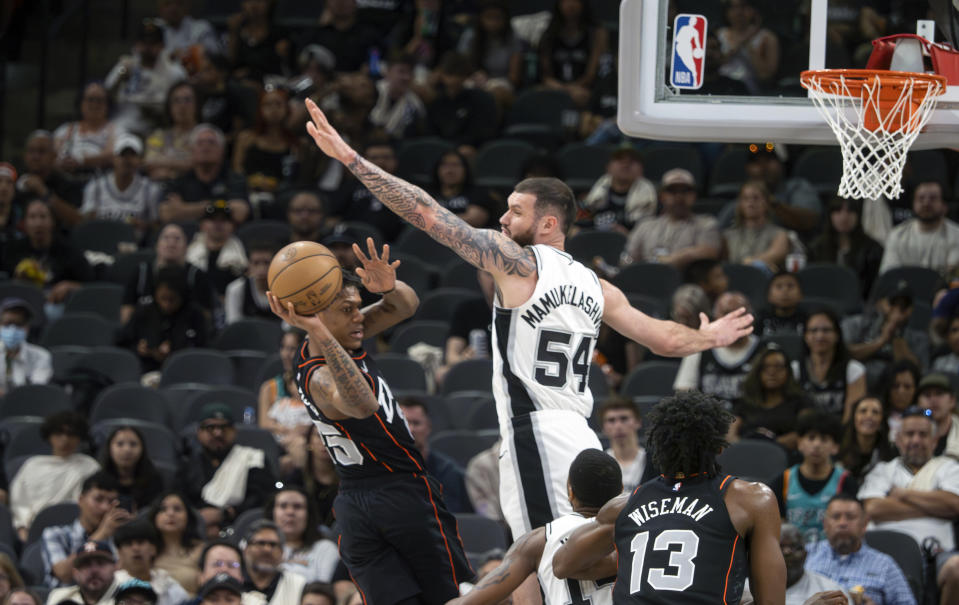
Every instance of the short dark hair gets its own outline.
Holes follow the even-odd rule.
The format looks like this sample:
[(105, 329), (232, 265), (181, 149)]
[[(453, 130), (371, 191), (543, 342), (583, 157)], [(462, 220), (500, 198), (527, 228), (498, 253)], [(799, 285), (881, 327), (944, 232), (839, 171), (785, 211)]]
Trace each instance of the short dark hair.
[(106, 491), (110, 491), (119, 492), (120, 486), (116, 478), (104, 471), (99, 471), (92, 474), (85, 479), (81, 486), (81, 495), (87, 493), (93, 489), (98, 489)]
[(563, 233), (567, 235), (575, 220), (577, 211), (576, 199), (570, 187), (559, 179), (551, 177), (532, 177), (519, 182), (514, 188), (515, 192), (534, 195), (536, 199), (534, 207), (537, 214), (541, 215), (550, 210), (554, 212), (560, 221), (560, 226)]
[(404, 408), (421, 408), (425, 414), (429, 417), (429, 408), (425, 401), (415, 396), (409, 396), (399, 399), (398, 404)]
[(239, 549), (237, 545), (225, 540), (215, 540), (206, 544), (202, 550), (198, 562), (198, 568), (202, 571), (205, 566), (206, 559), (210, 550), (213, 548), (218, 546), (227, 548), (233, 550), (238, 556), (241, 568), (245, 568), (245, 562), (242, 550)]
[(176, 497), (183, 503), (187, 516), (187, 524), (180, 540), (182, 546), (192, 549), (198, 543), (202, 542), (198, 527), (198, 518), (197, 514), (184, 493), (176, 489), (170, 489), (161, 493), (153, 501), (147, 513), (147, 519), (156, 526), (156, 518), (161, 511), (165, 499), (172, 496)]
[(158, 289), (162, 285), (177, 293), (182, 300), (186, 300), (189, 291), (187, 273), (187, 268), (173, 265), (168, 265), (157, 270), (154, 290)]
[(712, 476), (716, 475), (721, 471), (716, 459), (719, 452), (728, 445), (725, 437), (734, 418), (716, 398), (697, 391), (684, 391), (665, 398), (647, 414), (647, 441), (654, 464), (667, 476), (675, 476), (681, 473), (687, 475), (702, 472)]
[(265, 519), (275, 522), (274, 513), (275, 506), (278, 495), (284, 492), (294, 492), (303, 496), (306, 504), (307, 518), (307, 522), (306, 527), (302, 536), (303, 548), (308, 548), (323, 538), (322, 534), (319, 530), (320, 522), (315, 500), (307, 492), (304, 487), (298, 485), (286, 484), (281, 487), (269, 496), (264, 505), (263, 510)]
[(807, 410), (799, 415), (796, 426), (796, 432), (800, 438), (810, 433), (817, 433), (824, 437), (832, 438), (835, 443), (839, 444), (841, 440), (842, 430), (841, 424), (839, 420), (834, 414), (820, 410)]
[(310, 582), (305, 585), (302, 591), (301, 598), (308, 594), (315, 594), (324, 596), (330, 599), (330, 602), (335, 604), (337, 602), (333, 588), (330, 584), (324, 582), (320, 582)]
[(279, 250), (279, 246), (274, 242), (262, 240), (256, 240), (250, 243), (248, 251), (248, 256), (252, 256), (253, 252), (265, 252), (271, 255), (271, 258)]
[(575, 498), (583, 505), (593, 508), (600, 508), (611, 499), (622, 493), (623, 489), (621, 468), (616, 460), (601, 450), (595, 449), (587, 449), (580, 452), (573, 461), (570, 466), (568, 475), (570, 487)]
[(162, 543), (159, 534), (150, 522), (145, 519), (136, 519), (117, 528), (114, 534), (113, 541), (117, 548), (119, 548), (129, 543), (142, 540), (151, 542), (156, 547), (158, 551), (162, 548)]
[(710, 272), (717, 266), (721, 266), (721, 262), (716, 259), (698, 259), (689, 263), (684, 272), (684, 280), (686, 283), (697, 284), (697, 285), (707, 281)]
[(54, 434), (66, 432), (66, 433), (80, 437), (84, 441), (88, 440), (89, 425), (85, 417), (80, 413), (70, 410), (59, 411), (46, 417), (40, 427), (40, 432), (43, 439), (48, 441), (50, 437)]
[(618, 396), (611, 396), (601, 404), (597, 411), (597, 418), (602, 422), (606, 413), (615, 410), (626, 410), (632, 413), (637, 420), (641, 420), (641, 415), (639, 407), (634, 401)]
[(833, 503), (837, 501), (852, 502), (856, 503), (863, 512), (865, 512), (864, 506), (862, 501), (855, 496), (849, 493), (839, 492), (830, 497), (827, 503), (827, 507)]
[(774, 274), (769, 280), (766, 291), (767, 295), (771, 290), (773, 283), (777, 280), (785, 277), (793, 279), (801, 289), (801, 282), (796, 274), (785, 270), (781, 270)]

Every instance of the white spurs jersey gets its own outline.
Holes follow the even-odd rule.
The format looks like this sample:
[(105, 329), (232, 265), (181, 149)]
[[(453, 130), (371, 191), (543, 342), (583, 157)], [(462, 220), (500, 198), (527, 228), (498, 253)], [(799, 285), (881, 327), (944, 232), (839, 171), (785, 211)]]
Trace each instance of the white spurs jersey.
[(537, 576), (545, 597), (545, 605), (612, 605), (612, 587), (617, 577), (613, 576), (606, 579), (596, 581), (565, 579), (557, 579), (553, 573), (552, 560), (557, 550), (564, 544), (571, 533), (580, 526), (593, 522), (593, 519), (588, 519), (577, 513), (572, 513), (558, 518), (545, 525), (546, 542), (537, 572)]
[(595, 273), (564, 252), (547, 245), (530, 246), (536, 257), (538, 280), (532, 296), (523, 304), (514, 308), (503, 308), (496, 299), (493, 314), (493, 392), (501, 425), (507, 425), (510, 418), (542, 410), (574, 411), (588, 418), (592, 410), (593, 398), (588, 385), (589, 367), (604, 312), (604, 299), (601, 285)]

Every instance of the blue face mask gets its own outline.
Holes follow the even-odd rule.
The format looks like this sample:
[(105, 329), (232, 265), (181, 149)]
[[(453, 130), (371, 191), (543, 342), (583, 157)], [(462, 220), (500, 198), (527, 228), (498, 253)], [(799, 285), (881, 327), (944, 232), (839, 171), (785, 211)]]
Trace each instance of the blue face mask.
[(0, 326), (0, 340), (7, 349), (18, 349), (26, 339), (27, 335), (26, 329), (12, 324), (8, 325)]

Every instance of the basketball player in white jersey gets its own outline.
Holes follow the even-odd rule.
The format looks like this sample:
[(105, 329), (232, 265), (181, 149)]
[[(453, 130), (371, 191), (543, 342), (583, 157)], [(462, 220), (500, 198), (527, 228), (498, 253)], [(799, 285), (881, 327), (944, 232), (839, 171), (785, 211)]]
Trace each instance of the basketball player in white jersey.
[(698, 331), (673, 322), (654, 319), (629, 305), (624, 293), (564, 252), (565, 237), (575, 218), (576, 202), (570, 188), (556, 178), (528, 179), (518, 184), (508, 199), (508, 210), (500, 219), (501, 231), (474, 228), (443, 207), (420, 188), (387, 173), (365, 159), (346, 144), (312, 100), (305, 101), (312, 118), (306, 129), (323, 152), (342, 163), (386, 206), (478, 268), (491, 272), (496, 285), (493, 338), (494, 375), (493, 386), (503, 443), (500, 456), (501, 506), (514, 538), (572, 511), (565, 493), (569, 465), (578, 452), (588, 448), (601, 449), (598, 439), (587, 423), (593, 401), (587, 383), (589, 366), (601, 321), (660, 355), (680, 356), (731, 343), (752, 330), (753, 319), (742, 308), (711, 323), (704, 314)]
[[(622, 478), (620, 466), (611, 456), (599, 450), (588, 449), (579, 453), (568, 470), (568, 498), (574, 512), (558, 518), (526, 534), (510, 547), (499, 566), (487, 574), (464, 596), (450, 601), (445, 605), (496, 605), (511, 595), (531, 573), (536, 572), (546, 605), (567, 605), (571, 604), (612, 605), (612, 587), (616, 576), (594, 581), (588, 580), (558, 579), (552, 571), (552, 557), (575, 529), (589, 523), (604, 504), (622, 492)], [(610, 555), (610, 560), (615, 567), (615, 556)]]

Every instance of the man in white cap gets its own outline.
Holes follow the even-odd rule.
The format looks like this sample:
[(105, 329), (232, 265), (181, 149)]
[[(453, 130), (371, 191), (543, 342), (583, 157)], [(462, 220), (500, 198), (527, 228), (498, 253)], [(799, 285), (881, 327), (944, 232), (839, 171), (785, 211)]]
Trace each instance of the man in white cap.
[(138, 136), (128, 133), (122, 133), (116, 139), (113, 149), (113, 171), (91, 180), (84, 189), (83, 202), (80, 210), (85, 219), (96, 218), (130, 222), (140, 231), (146, 230), (157, 221), (157, 209), (161, 194), (160, 186), (138, 172), (142, 162), (143, 144)]
[(692, 208), (697, 196), (697, 187), (694, 176), (686, 169), (675, 168), (666, 172), (662, 177), (659, 196), (663, 208), (660, 216), (640, 222), (629, 235), (625, 251), (625, 262), (658, 262), (671, 265), (680, 270), (693, 261), (701, 259), (718, 258), (721, 251), (721, 237), (717, 220), (711, 216), (693, 214)]

